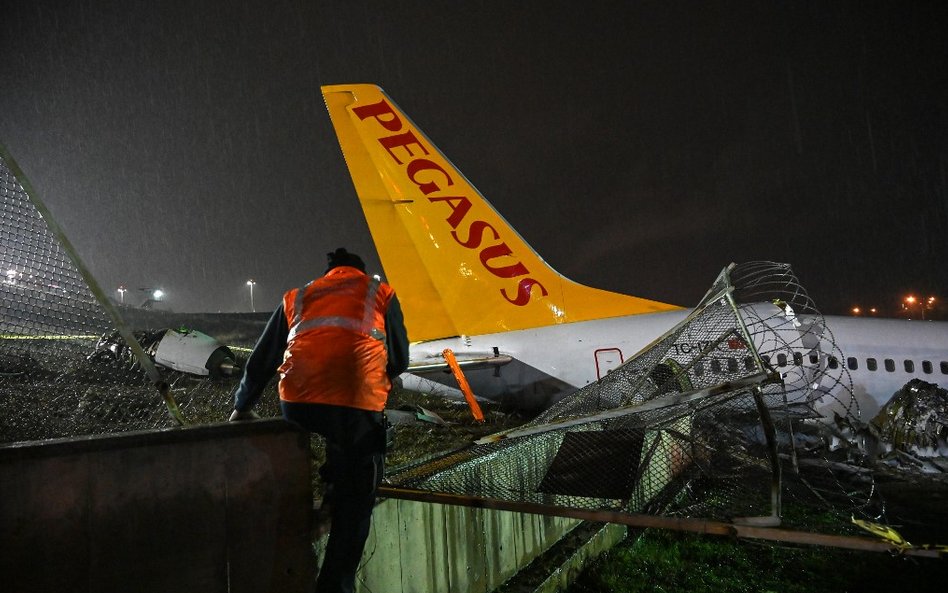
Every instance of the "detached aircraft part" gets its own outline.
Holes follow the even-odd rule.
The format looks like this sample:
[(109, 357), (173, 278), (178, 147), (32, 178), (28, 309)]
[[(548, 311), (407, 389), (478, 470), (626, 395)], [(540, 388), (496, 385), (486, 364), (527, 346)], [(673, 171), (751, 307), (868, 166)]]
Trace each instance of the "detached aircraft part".
[(154, 357), (155, 363), (182, 372), (197, 375), (231, 376), (237, 369), (233, 353), (225, 346), (221, 345), (215, 338), (194, 330), (178, 330), (168, 329), (159, 342)]
[(948, 392), (934, 384), (914, 379), (897, 392), (869, 423), (867, 432), (872, 438), (878, 451), (869, 451), (879, 456), (879, 461), (901, 468), (929, 473), (948, 473)]
[[(135, 338), (149, 357), (159, 366), (191, 375), (216, 377), (234, 375), (239, 368), (233, 352), (213, 337), (196, 330), (182, 328), (177, 329), (141, 330), (133, 332)], [(97, 360), (108, 359), (133, 366), (137, 363), (133, 354), (117, 330), (113, 330), (100, 338), (90, 359)]]

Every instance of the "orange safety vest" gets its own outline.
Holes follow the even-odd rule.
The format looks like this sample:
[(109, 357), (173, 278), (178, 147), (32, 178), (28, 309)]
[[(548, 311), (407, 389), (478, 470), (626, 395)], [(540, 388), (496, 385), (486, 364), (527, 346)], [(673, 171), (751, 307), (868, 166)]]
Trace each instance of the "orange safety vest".
[(288, 341), (279, 371), (279, 396), (284, 401), (328, 404), (377, 411), (383, 410), (392, 386), (386, 372), (387, 354), (385, 339), (385, 314), (394, 292), (390, 286), (375, 279), (352, 267), (342, 266), (331, 269), (326, 275), (300, 288), (290, 290), (284, 295), (283, 303), (289, 329)]

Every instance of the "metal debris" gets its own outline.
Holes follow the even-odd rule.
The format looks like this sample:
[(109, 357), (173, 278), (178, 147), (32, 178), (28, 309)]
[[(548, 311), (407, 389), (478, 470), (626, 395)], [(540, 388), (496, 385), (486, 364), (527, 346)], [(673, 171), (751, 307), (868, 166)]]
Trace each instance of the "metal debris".
[(914, 378), (897, 392), (869, 423), (866, 428), (875, 441), (878, 453), (878, 461), (903, 469), (927, 472), (948, 472), (948, 391), (930, 383)]

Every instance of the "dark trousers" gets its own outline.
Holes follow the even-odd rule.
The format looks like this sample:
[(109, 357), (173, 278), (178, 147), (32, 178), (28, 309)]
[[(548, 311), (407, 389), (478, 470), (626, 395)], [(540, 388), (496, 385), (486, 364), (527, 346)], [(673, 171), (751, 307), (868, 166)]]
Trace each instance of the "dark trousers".
[(324, 436), (326, 443), (326, 464), (319, 470), (327, 489), (323, 504), (330, 504), (332, 524), (324, 559), (316, 584), (316, 593), (351, 593), (354, 589), (355, 576), (369, 532), (377, 488), (381, 482), (384, 470), (385, 432), (382, 413), (330, 405), (281, 402), (284, 419), (299, 425), (306, 430)]

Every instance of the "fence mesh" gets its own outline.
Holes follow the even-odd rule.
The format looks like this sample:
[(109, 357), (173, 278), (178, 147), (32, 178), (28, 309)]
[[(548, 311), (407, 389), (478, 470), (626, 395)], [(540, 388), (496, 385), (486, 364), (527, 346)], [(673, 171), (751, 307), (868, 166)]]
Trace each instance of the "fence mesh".
[[(488, 437), (456, 451), (434, 455), (395, 469), (388, 477), (390, 484), (426, 490), (576, 508), (662, 513), (725, 519), (743, 516), (779, 516), (784, 495), (818, 500), (834, 511), (859, 513), (871, 508), (873, 485), (867, 474), (841, 476), (833, 462), (860, 455), (839, 431), (860, 424), (846, 368), (833, 362), (842, 358), (818, 311), (786, 265), (762, 262), (727, 267), (690, 317), (599, 381), (582, 388), (522, 427)], [(151, 319), (141, 311), (109, 305), (33, 192), (28, 192), (12, 159), (2, 152), (0, 164), (0, 443), (177, 426), (182, 421), (221, 421), (229, 411), (233, 379), (179, 372), (172, 366), (152, 365), (165, 341), (194, 336), (187, 330), (147, 327)], [(209, 369), (236, 358), (225, 346), (208, 356)], [(141, 350), (137, 355), (122, 336), (131, 334)], [(168, 410), (181, 410), (177, 420)]]
[[(156, 320), (145, 312), (132, 312), (115, 306), (111, 313), (94, 291), (94, 282), (83, 276), (81, 263), (73, 259), (68, 242), (51, 220), (44, 218), (45, 208), (18, 177), (16, 164), (4, 153), (0, 155), (0, 349), (0, 443), (169, 427), (180, 424), (169, 409), (179, 410), (185, 419), (218, 419), (229, 410), (229, 390), (209, 370), (206, 376), (178, 372), (172, 366), (152, 368), (152, 376), (119, 333), (128, 315), (138, 315), (133, 324), (140, 326)], [(145, 326), (133, 335), (148, 355), (154, 358), (161, 343), (197, 339), (199, 331)], [(213, 366), (235, 357), (225, 346), (214, 355)]]
[(856, 420), (857, 413), (845, 369), (828, 363), (840, 355), (821, 317), (787, 265), (764, 262), (736, 265), (724, 270), (699, 306), (686, 320), (597, 382), (580, 389), (523, 427), (486, 437), (462, 449), (420, 460), (392, 471), (387, 478), (392, 486), (560, 507), (627, 512), (665, 513), (727, 520), (739, 517), (779, 517), (784, 494), (823, 502), (829, 510), (855, 514), (869, 509), (872, 481), (837, 475), (829, 454), (834, 429), (824, 420), (831, 413)]

